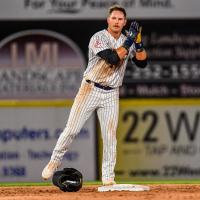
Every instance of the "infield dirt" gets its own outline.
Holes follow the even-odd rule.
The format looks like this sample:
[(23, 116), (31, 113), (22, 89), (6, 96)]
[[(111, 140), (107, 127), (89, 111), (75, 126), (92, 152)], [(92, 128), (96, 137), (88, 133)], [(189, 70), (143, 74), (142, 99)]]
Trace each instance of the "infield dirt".
[(57, 188), (53, 186), (23, 186), (17, 187), (19, 186), (9, 187), (0, 187), (0, 200), (92, 200), (90, 199), (97, 200), (121, 200), (119, 199), (128, 200), (200, 200), (200, 184), (163, 184), (159, 185), (150, 185), (150, 191), (140, 192), (129, 192), (123, 191), (115, 192), (117, 191), (111, 192), (97, 192), (98, 185), (92, 186), (83, 186), (82, 189), (77, 192), (70, 192), (72, 193), (66, 192), (66, 193), (61, 191)]

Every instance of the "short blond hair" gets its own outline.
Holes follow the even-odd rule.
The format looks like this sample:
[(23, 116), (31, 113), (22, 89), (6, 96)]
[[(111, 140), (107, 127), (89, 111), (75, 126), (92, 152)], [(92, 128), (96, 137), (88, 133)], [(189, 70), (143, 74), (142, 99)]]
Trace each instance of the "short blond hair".
[(125, 19), (126, 17), (126, 10), (121, 6), (117, 4), (116, 4), (112, 6), (108, 9), (108, 15), (110, 16), (111, 15), (113, 11), (121, 11), (124, 15)]

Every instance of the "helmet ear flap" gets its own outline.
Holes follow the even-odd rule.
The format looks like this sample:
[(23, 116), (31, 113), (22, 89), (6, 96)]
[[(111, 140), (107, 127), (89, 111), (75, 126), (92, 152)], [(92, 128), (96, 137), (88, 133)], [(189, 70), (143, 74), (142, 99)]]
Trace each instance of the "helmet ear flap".
[(63, 171), (56, 171), (53, 175), (52, 180), (53, 184), (58, 187), (60, 187), (60, 181), (62, 174), (63, 176)]
[(75, 192), (81, 189), (82, 187), (82, 182), (83, 182), (82, 178), (82, 174), (77, 170), (73, 168), (64, 168), (63, 170), (55, 172), (53, 176), (52, 181), (55, 186), (59, 187), (59, 189), (65, 192)]

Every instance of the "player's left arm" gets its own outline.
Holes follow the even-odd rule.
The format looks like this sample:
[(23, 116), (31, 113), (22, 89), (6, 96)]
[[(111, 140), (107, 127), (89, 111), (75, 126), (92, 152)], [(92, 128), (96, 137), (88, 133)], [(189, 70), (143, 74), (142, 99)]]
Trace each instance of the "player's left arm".
[(136, 65), (137, 66), (141, 68), (145, 68), (147, 65), (147, 53), (144, 47), (142, 40), (142, 36), (141, 31), (142, 33), (142, 28), (140, 25), (139, 31), (136, 37), (135, 44), (135, 48), (136, 50), (135, 55), (132, 59), (132, 60)]

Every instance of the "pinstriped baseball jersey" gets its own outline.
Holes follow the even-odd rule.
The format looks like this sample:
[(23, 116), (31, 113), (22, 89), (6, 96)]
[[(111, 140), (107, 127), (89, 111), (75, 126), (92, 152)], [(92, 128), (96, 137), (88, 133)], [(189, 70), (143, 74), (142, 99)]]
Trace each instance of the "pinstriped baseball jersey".
[(84, 73), (85, 80), (86, 79), (88, 79), (94, 82), (100, 83), (103, 85), (109, 86), (113, 88), (115, 88), (121, 86), (122, 84), (123, 79), (128, 59), (130, 55), (134, 56), (134, 50), (133, 45), (130, 49), (128, 56), (122, 61), (120, 63), (118, 66), (114, 66), (108, 63), (97, 55), (100, 51), (107, 49), (116, 49), (120, 47), (123, 43), (126, 38), (126, 36), (122, 34), (120, 36), (117, 40), (105, 29), (103, 30), (98, 32), (91, 37), (89, 45), (88, 61), (88, 65)]
[[(133, 54), (134, 48), (131, 48), (128, 55), (124, 60), (120, 62), (119, 66), (112, 66), (98, 56), (97, 53), (105, 49), (116, 48), (121, 47), (126, 37), (122, 33), (117, 41), (114, 37), (113, 38), (107, 30), (103, 30), (96, 33), (91, 39), (89, 45), (89, 63), (84, 73), (84, 77), (71, 109), (67, 124), (60, 136), (53, 151), (51, 158), (51, 161), (60, 163), (68, 149), (74, 138), (80, 131), (86, 121), (94, 111), (97, 111), (97, 115), (100, 122), (101, 130), (103, 141), (102, 177), (102, 181), (114, 180), (115, 176), (114, 169), (116, 162), (116, 146), (117, 142), (116, 135), (118, 121), (119, 103), (119, 87), (122, 83), (128, 58)], [(98, 87), (93, 82), (112, 87), (112, 89), (106, 90)], [(86, 82), (87, 78), (92, 82)]]

